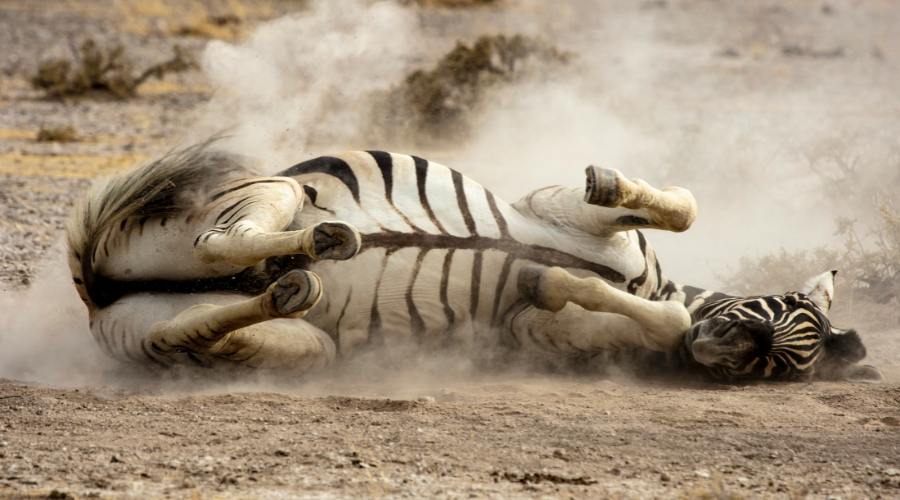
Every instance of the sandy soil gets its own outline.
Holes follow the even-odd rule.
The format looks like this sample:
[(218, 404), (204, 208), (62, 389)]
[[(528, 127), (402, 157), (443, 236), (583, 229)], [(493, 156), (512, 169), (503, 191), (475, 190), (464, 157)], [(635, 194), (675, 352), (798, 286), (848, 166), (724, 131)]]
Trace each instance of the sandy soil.
[(900, 486), (900, 388), (895, 384), (863, 386), (842, 383), (794, 384), (741, 387), (668, 385), (552, 376), (499, 376), (468, 382), (453, 382), (440, 389), (410, 387), (388, 394), (374, 384), (351, 387), (322, 384), (315, 391), (337, 395), (312, 395), (282, 386), (275, 392), (223, 388), (185, 395), (172, 385), (149, 391), (93, 388), (63, 390), (13, 382), (0, 383), (0, 495), (65, 493), (73, 496), (142, 497), (161, 495), (184, 497), (383, 496), (585, 496), (737, 498), (776, 495), (784, 497), (896, 497)]
[[(827, 382), (740, 386), (517, 371), (476, 375), (468, 371), (386, 366), (373, 373), (346, 368), (338, 378), (324, 377), (298, 384), (249, 382), (216, 384), (185, 379), (161, 381), (115, 371), (82, 383), (79, 376), (45, 385), (29, 374), (0, 380), (0, 497), (100, 498), (248, 498), (384, 496), (517, 497), (681, 497), (736, 498), (763, 496), (864, 498), (900, 497), (900, 333), (896, 309), (875, 308), (873, 314), (837, 312), (838, 317), (868, 318), (859, 326), (870, 348), (870, 361), (886, 374), (881, 384)], [(150, 64), (165, 56), (174, 41), (198, 51), (207, 39), (180, 34), (200, 13), (179, 11), (178, 2), (56, 2), (36, 8), (35, 2), (10, 0), (0, 4), (0, 229), (0, 281), (5, 315), (28, 289), (60, 234), (69, 205), (93, 178), (164, 152), (188, 127), (211, 92), (200, 72), (192, 71), (146, 85), (137, 98), (119, 102), (99, 95), (88, 99), (45, 100), (26, 81), (41, 56), (66, 53), (66, 42), (86, 34), (123, 40), (139, 63)], [(746, 40), (770, 36), (765, 15), (793, 17), (835, 14), (826, 4), (806, 14), (768, 9), (751, 23), (740, 24), (741, 11), (727, 15), (739, 29), (718, 31), (728, 71), (745, 73), (748, 86), (755, 80), (752, 63), (733, 62), (738, 56), (763, 50)], [(210, 11), (240, 4), (244, 30), (302, 5), (292, 2), (209, 2), (204, 3)], [(75, 125), (83, 140), (65, 144), (36, 142), (37, 129), (44, 123)], [(690, 16), (706, 16), (698, 10), (671, 16), (673, 45), (698, 35), (678, 31)], [(833, 53), (802, 53), (801, 48), (787, 54), (804, 65), (831, 64)], [(892, 57), (891, 47), (851, 46), (849, 50), (867, 57)], [(882, 5), (872, 1), (853, 15), (877, 14)], [(667, 9), (667, 2), (644, 2), (642, 10)], [(814, 29), (800, 39), (816, 41)], [(836, 14), (851, 12), (841, 3)]]

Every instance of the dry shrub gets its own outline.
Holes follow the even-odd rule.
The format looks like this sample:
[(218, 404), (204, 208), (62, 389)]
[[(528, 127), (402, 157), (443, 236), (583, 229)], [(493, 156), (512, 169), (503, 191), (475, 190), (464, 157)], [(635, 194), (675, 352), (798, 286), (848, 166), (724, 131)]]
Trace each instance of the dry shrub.
[(412, 139), (414, 143), (423, 140), (456, 140), (464, 138), (468, 132), (467, 116), (477, 107), (488, 91), (500, 85), (517, 81), (537, 74), (539, 69), (544, 70), (565, 64), (571, 56), (540, 40), (519, 35), (480, 36), (472, 46), (460, 42), (449, 52), (443, 56), (433, 68), (411, 72), (401, 84), (376, 101), (373, 121), (387, 140)]
[(494, 5), (500, 2), (497, 0), (404, 0), (404, 4), (412, 4), (424, 7), (435, 8), (461, 8), (478, 7)]
[(237, 39), (242, 33), (242, 20), (239, 16), (232, 14), (223, 14), (221, 15), (210, 15), (196, 21), (184, 24), (173, 30), (173, 34), (180, 36), (185, 36), (203, 38), (211, 38), (229, 40)]
[(861, 237), (856, 229), (856, 224), (851, 219), (838, 219), (838, 233), (844, 240), (840, 248), (820, 247), (809, 250), (790, 251), (782, 249), (778, 252), (758, 257), (743, 257), (736, 272), (724, 279), (733, 292), (745, 295), (782, 292), (788, 290), (797, 290), (802, 284), (802, 280), (830, 269), (840, 269), (840, 286), (853, 289), (857, 297), (874, 303), (883, 304), (900, 299), (900, 214), (892, 204), (885, 202), (879, 206), (880, 226), (868, 237)]
[(137, 87), (151, 77), (162, 78), (165, 74), (184, 71), (197, 65), (183, 48), (176, 45), (173, 49), (173, 56), (168, 60), (151, 66), (136, 75), (132, 63), (125, 55), (123, 46), (119, 44), (104, 46), (99, 45), (91, 38), (83, 41), (72, 60), (62, 58), (49, 60), (40, 64), (36, 73), (31, 79), (32, 86), (45, 92), (47, 96), (54, 97), (83, 95), (92, 91), (108, 92), (121, 99), (135, 95)]
[(79, 137), (75, 128), (69, 125), (42, 125), (38, 132), (36, 139), (39, 142), (74, 142), (79, 140)]
[(790, 251), (783, 248), (773, 253), (757, 257), (741, 257), (737, 270), (728, 276), (719, 278), (728, 286), (729, 292), (747, 296), (762, 294), (779, 293), (790, 290), (798, 290), (806, 279), (830, 269), (840, 268), (841, 255), (836, 250), (825, 247), (819, 247), (809, 250), (800, 250)]

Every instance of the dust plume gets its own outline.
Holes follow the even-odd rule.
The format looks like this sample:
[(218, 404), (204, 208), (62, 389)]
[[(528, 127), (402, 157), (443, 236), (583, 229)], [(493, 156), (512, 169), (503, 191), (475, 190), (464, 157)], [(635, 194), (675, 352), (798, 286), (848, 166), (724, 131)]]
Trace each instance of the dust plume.
[[(196, 126), (185, 134), (189, 143), (228, 129), (230, 150), (262, 159), (272, 171), (318, 154), (350, 149), (398, 149), (372, 136), (372, 99), (400, 83), (412, 71), (428, 68), (459, 41), (468, 42), (483, 34), (523, 34), (541, 38), (574, 55), (567, 68), (493, 89), (469, 118), (471, 132), (468, 140), (419, 148), (412, 137), (400, 151), (426, 156), (466, 173), (509, 201), (548, 184), (582, 185), (585, 165), (609, 166), (658, 186), (680, 185), (691, 189), (699, 201), (700, 215), (693, 228), (685, 234), (647, 232), (669, 279), (710, 288), (729, 287), (718, 277), (744, 256), (786, 249), (808, 248), (833, 242), (836, 217), (856, 218), (864, 228), (873, 218), (876, 200), (895, 198), (900, 190), (900, 117), (895, 106), (899, 55), (889, 49), (900, 45), (900, 10), (885, 6), (856, 11), (850, 2), (831, 2), (827, 11), (817, 4), (791, 10), (755, 2), (726, 8), (713, 2), (507, 1), (499, 8), (442, 10), (382, 1), (314, 2), (295, 14), (263, 24), (243, 43), (209, 42), (200, 61), (215, 95), (196, 112)], [(5, 311), (19, 305), (25, 311), (3, 335), (2, 344), (17, 346), (0, 353), (0, 375), (67, 383), (77, 367), (96, 373), (98, 353), (73, 342), (90, 341), (83, 312), (62, 270), (53, 268), (26, 293), (3, 296)], [(33, 324), (54, 339), (52, 350), (21, 329)], [(444, 368), (457, 375), (470, 369), (450, 359)], [(64, 314), (45, 316), (49, 296)]]
[(267, 23), (256, 31), (245, 43), (237, 45), (219, 41), (210, 42), (202, 57), (203, 69), (215, 89), (215, 97), (206, 105), (196, 129), (199, 138), (227, 127), (233, 135), (231, 148), (245, 154), (262, 158), (277, 167), (296, 160), (314, 143), (343, 144), (344, 148), (365, 147), (357, 132), (365, 125), (368, 95), (402, 79), (411, 58), (418, 54), (419, 38), (414, 12), (391, 2), (317, 2), (311, 9)]
[(94, 342), (88, 327), (87, 310), (74, 291), (62, 243), (51, 251), (42, 271), (27, 290), (0, 292), (0, 309), (4, 314), (6, 326), (0, 330), (0, 378), (34, 381), (59, 386), (70, 387), (100, 382), (114, 369), (115, 363), (103, 354)]
[[(645, 2), (625, 4), (600, 0), (555, 3), (521, 0), (505, 2), (502, 9), (456, 10), (414, 9), (383, 2), (345, 2), (339, 15), (330, 2), (314, 3), (308, 11), (260, 27), (247, 43), (236, 45), (212, 43), (203, 57), (207, 74), (220, 90), (205, 109), (200, 131), (226, 123), (237, 127), (236, 147), (243, 153), (264, 157), (275, 169), (316, 154), (355, 148), (391, 149), (419, 154), (461, 170), (510, 202), (546, 184), (581, 185), (585, 165), (609, 166), (658, 186), (679, 185), (690, 188), (699, 201), (700, 217), (685, 234), (647, 232), (668, 277), (678, 282), (729, 291), (737, 286), (726, 279), (741, 257), (836, 244), (836, 220), (855, 218), (865, 236), (875, 226), (877, 201), (895, 198), (900, 189), (900, 122), (897, 111), (884, 105), (896, 100), (895, 82), (900, 69), (889, 47), (898, 47), (900, 11), (884, 7), (858, 11), (845, 1), (791, 10), (755, 3), (734, 8), (699, 2)], [(368, 110), (381, 91), (399, 84), (408, 73), (429, 68), (458, 42), (470, 42), (482, 34), (528, 34), (574, 55), (568, 66), (492, 89), (469, 117), (469, 139), (422, 147), (413, 136), (397, 146), (378, 142)], [(801, 283), (809, 276), (797, 276), (786, 281)], [(859, 318), (841, 313), (848, 324)], [(784, 292), (773, 285), (766, 293)]]
[[(709, 287), (726, 285), (715, 279), (741, 256), (782, 248), (805, 248), (833, 241), (835, 215), (869, 219), (876, 194), (891, 194), (900, 182), (897, 114), (882, 107), (895, 96), (892, 77), (898, 68), (880, 52), (898, 37), (888, 27), (900, 14), (887, 8), (883, 17), (861, 19), (839, 3), (825, 13), (811, 5), (805, 19), (774, 6), (748, 5), (733, 11), (689, 3), (650, 2), (629, 4), (587, 0), (551, 6), (539, 1), (505, 2), (503, 9), (465, 10), (418, 9), (382, 2), (318, 2), (306, 11), (261, 26), (248, 41), (236, 45), (212, 41), (203, 57), (203, 67), (218, 92), (202, 112), (197, 132), (209, 133), (224, 126), (235, 127), (234, 149), (265, 158), (275, 169), (315, 154), (349, 148), (390, 148), (367, 134), (372, 95), (399, 83), (408, 72), (428, 67), (457, 42), (492, 33), (525, 34), (548, 40), (575, 56), (568, 69), (557, 69), (538, 80), (515, 82), (496, 90), (471, 117), (471, 139), (422, 149), (414, 144), (400, 146), (463, 171), (511, 202), (535, 188), (551, 184), (580, 185), (584, 167), (592, 163), (612, 167), (659, 186), (679, 184), (695, 192), (702, 214), (688, 234), (651, 234), (667, 274), (675, 281)], [(858, 34), (858, 21), (873, 27), (869, 36)]]

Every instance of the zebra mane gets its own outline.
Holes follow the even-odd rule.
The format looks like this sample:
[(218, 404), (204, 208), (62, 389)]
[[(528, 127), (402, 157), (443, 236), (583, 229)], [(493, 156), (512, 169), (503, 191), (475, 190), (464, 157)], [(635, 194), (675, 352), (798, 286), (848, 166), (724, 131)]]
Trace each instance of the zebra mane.
[(223, 136), (215, 136), (205, 141), (182, 149), (171, 151), (160, 159), (131, 171), (121, 173), (96, 183), (75, 207), (67, 226), (68, 244), (71, 255), (70, 266), (77, 285), (79, 275), (88, 296), (92, 290), (95, 253), (100, 239), (107, 230), (127, 219), (136, 216), (150, 218), (167, 216), (191, 211), (199, 205), (197, 196), (203, 196), (213, 188), (234, 177), (255, 175), (246, 157), (211, 149)]

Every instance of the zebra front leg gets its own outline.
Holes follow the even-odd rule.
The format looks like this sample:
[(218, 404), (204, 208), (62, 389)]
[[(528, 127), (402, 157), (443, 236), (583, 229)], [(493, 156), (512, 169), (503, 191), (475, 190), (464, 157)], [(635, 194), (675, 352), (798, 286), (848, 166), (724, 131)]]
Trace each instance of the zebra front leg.
[(162, 363), (167, 364), (166, 358), (185, 351), (203, 355), (219, 356), (234, 349), (235, 340), (232, 334), (246, 327), (277, 318), (300, 318), (319, 301), (322, 292), (321, 283), (317, 275), (307, 271), (293, 270), (282, 276), (261, 295), (226, 305), (198, 304), (181, 312), (171, 319), (158, 322), (152, 325), (142, 343), (144, 353)]
[(634, 210), (645, 210), (650, 220), (642, 220), (640, 215), (623, 216), (617, 219), (617, 225), (635, 227), (650, 225), (659, 228), (679, 232), (687, 230), (692, 224), (697, 214), (697, 203), (690, 191), (680, 187), (668, 187), (657, 189), (640, 179), (629, 180), (619, 170), (590, 166), (586, 170), (586, 183), (584, 201), (590, 205), (611, 208), (623, 207)]
[(212, 195), (213, 200), (207, 208), (213, 226), (197, 235), (194, 241), (194, 253), (203, 262), (222, 261), (241, 266), (248, 266), (270, 257), (302, 253), (315, 260), (324, 259), (344, 260), (353, 257), (361, 247), (361, 239), (357, 230), (349, 224), (338, 221), (322, 222), (310, 227), (292, 231), (284, 231), (302, 207), (305, 195), (299, 184), (291, 178), (283, 177), (244, 179), (234, 182), (235, 186), (224, 186), (220, 196)]
[(557, 186), (546, 187), (532, 192), (513, 205), (520, 212), (554, 224), (574, 228), (593, 235), (606, 236), (622, 231), (639, 228), (661, 229), (679, 232), (687, 230), (696, 218), (697, 208), (693, 195), (687, 190), (679, 187), (654, 188), (642, 180), (630, 180), (616, 170), (588, 166), (585, 189)]
[[(579, 278), (559, 267), (548, 268), (536, 266), (526, 266), (521, 269), (518, 278), (518, 287), (522, 296), (536, 307), (554, 312), (560, 311), (570, 302), (590, 311), (616, 314), (629, 318), (643, 329), (642, 335), (636, 336), (633, 345), (645, 347), (656, 350), (669, 350), (675, 348), (691, 325), (691, 316), (682, 303), (675, 301), (652, 301), (635, 296), (615, 288), (600, 278)], [(635, 331), (630, 326), (628, 331)]]
[(527, 303), (513, 305), (504, 317), (504, 324), (518, 345), (558, 354), (598, 353), (605, 351), (620, 351), (636, 347), (659, 351), (668, 351), (671, 347), (657, 343), (657, 337), (635, 320), (619, 314), (588, 311), (574, 305), (569, 305), (556, 312), (544, 310)]

